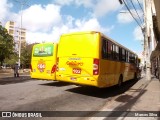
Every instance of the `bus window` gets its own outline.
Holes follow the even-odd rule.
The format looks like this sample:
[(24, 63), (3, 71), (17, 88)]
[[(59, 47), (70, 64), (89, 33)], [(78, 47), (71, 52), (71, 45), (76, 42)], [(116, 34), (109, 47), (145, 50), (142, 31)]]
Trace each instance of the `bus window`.
[(125, 50), (126, 49), (122, 49), (122, 61), (126, 61)]
[(115, 59), (118, 60), (119, 60), (119, 48), (116, 44), (115, 49)]
[(129, 62), (131, 63), (135, 63), (135, 58), (134, 54), (130, 53), (129, 58)]
[(103, 37), (102, 42), (102, 59), (108, 58), (107, 57), (107, 52), (106, 41)]
[(136, 57), (133, 53), (133, 63), (136, 63)]
[(130, 52), (126, 51), (126, 62), (129, 62), (129, 53)]
[(112, 43), (109, 41), (107, 41), (107, 50), (108, 58), (111, 59), (112, 59)]
[(129, 53), (129, 62), (132, 63), (132, 53)]
[(113, 60), (116, 60), (115, 55), (115, 46), (116, 45), (112, 44), (112, 56)]
[(122, 61), (122, 48), (119, 47), (119, 60)]
[(137, 63), (138, 65), (138, 56), (135, 56), (135, 63), (137, 66), (138, 67)]

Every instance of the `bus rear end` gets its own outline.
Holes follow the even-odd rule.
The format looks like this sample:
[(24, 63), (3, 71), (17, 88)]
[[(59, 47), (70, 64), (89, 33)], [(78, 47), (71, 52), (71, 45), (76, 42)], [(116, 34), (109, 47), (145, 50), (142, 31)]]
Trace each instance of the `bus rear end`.
[(31, 68), (31, 73), (30, 71), (31, 78), (41, 79), (50, 80), (55, 80), (56, 78), (56, 65), (57, 49), (57, 44), (53, 43), (41, 43), (43, 44), (38, 44), (34, 45), (32, 51)]
[(98, 86), (97, 81), (97, 80), (99, 76), (99, 45), (100, 33), (98, 32), (79, 32), (75, 33), (65, 34), (61, 36), (59, 44), (57, 59), (57, 71), (56, 76), (57, 80), (62, 81), (74, 83), (84, 85)]

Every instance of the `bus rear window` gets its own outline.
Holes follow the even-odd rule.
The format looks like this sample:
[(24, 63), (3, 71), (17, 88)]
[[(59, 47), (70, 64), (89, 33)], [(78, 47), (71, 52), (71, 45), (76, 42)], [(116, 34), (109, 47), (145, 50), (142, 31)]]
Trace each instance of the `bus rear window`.
[(33, 57), (42, 57), (53, 56), (53, 50), (54, 48), (53, 44), (46, 44), (39, 46), (35, 46), (33, 50)]

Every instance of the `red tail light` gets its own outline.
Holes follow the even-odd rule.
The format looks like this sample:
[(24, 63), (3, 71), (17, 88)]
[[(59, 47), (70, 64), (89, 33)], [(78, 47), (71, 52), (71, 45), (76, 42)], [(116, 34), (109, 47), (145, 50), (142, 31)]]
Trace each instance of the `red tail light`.
[(30, 63), (30, 68), (31, 72), (33, 72), (32, 65)]
[(59, 69), (58, 65), (59, 63), (59, 58), (57, 58), (57, 64), (56, 62), (57, 67), (56, 65), (57, 68), (56, 71), (60, 70)]
[(98, 75), (99, 73), (99, 59), (96, 59), (96, 57), (93, 61), (93, 75)]
[(56, 65), (53, 65), (51, 72), (52, 73), (54, 73), (56, 70)]

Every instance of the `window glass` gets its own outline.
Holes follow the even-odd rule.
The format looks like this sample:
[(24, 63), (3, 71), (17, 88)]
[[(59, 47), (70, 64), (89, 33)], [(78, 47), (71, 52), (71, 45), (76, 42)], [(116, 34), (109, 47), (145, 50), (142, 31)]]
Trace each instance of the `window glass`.
[(108, 50), (107, 48), (108, 58), (111, 59), (112, 57), (112, 43), (109, 41), (107, 41), (107, 46)]
[(115, 49), (115, 54), (116, 60), (119, 60), (119, 48), (116, 44)]
[(136, 55), (132, 54), (133, 63), (137, 63), (135, 61), (135, 56)]
[(103, 37), (102, 42), (102, 59), (107, 58), (107, 50), (106, 43), (107, 43), (105, 39)]
[(131, 63), (135, 63), (135, 55), (131, 53), (129, 55), (129, 62)]
[(122, 61), (126, 61), (126, 55), (125, 57), (126, 52), (125, 54), (125, 49), (122, 48)]
[(119, 47), (119, 60), (122, 61), (122, 48)]
[(116, 45), (112, 44), (112, 57), (115, 61), (115, 46)]
[(126, 62), (129, 62), (129, 53), (130, 52), (126, 51)]

